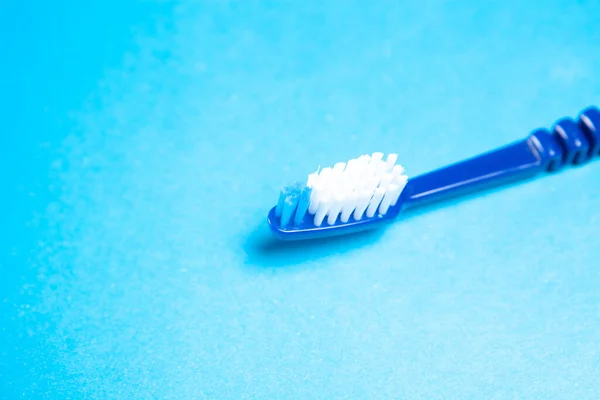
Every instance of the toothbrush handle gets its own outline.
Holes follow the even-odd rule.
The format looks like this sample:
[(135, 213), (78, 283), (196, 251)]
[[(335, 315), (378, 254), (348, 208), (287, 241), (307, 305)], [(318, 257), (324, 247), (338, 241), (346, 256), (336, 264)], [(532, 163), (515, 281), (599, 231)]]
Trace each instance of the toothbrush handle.
[(410, 180), (403, 193), (403, 203), (406, 209), (519, 180), (529, 178), (542, 172), (559, 170), (569, 164), (581, 164), (600, 154), (600, 111), (593, 106), (581, 112), (578, 122), (568, 118), (560, 119), (554, 126), (552, 132), (543, 129), (539, 129), (531, 133), (528, 138), (464, 161), (419, 176)]

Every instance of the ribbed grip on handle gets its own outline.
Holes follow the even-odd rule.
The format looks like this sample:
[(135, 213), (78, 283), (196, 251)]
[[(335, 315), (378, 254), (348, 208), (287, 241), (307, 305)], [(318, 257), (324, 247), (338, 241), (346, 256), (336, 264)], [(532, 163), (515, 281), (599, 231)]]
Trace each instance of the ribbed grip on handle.
[(590, 107), (582, 112), (577, 121), (570, 118), (563, 118), (554, 125), (552, 132), (544, 129), (540, 129), (533, 132), (528, 139), (537, 153), (542, 163), (542, 167), (548, 171), (557, 171), (570, 164), (583, 164), (600, 154), (600, 110), (594, 107)]

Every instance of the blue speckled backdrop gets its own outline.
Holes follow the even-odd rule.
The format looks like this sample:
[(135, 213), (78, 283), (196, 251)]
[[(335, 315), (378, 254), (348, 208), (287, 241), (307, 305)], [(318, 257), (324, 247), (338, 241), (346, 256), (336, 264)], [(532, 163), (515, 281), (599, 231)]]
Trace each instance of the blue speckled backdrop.
[(87, 1), (4, 0), (0, 5), (0, 158), (2, 221), (0, 248), (0, 398), (42, 399), (594, 399), (600, 398), (600, 162), (521, 185), (426, 210), (384, 231), (326, 242), (283, 246), (270, 240), (264, 219), (282, 183), (296, 179), (318, 166), (376, 150), (398, 152), (409, 173), (417, 174), (525, 136), (532, 129), (600, 101), (600, 4), (596, 1), (359, 1)]

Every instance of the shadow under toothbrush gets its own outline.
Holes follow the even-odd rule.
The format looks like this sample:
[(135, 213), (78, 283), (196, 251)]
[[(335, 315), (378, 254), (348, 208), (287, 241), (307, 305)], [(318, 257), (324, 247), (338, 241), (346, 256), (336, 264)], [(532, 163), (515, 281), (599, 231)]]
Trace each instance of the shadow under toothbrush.
[(384, 233), (385, 228), (365, 231), (352, 234), (330, 237), (312, 240), (288, 241), (283, 241), (274, 237), (264, 221), (255, 231), (250, 234), (243, 246), (246, 253), (248, 265), (258, 268), (293, 268), (308, 262), (323, 259), (336, 254), (347, 253), (373, 243), (377, 241)]

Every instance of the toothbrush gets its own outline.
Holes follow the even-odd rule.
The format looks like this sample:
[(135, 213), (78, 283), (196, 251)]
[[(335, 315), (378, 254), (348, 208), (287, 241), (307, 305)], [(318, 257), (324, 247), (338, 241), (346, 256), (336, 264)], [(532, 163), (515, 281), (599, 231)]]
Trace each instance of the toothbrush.
[(268, 222), (272, 232), (279, 238), (285, 240), (314, 239), (357, 232), (382, 226), (395, 220), (401, 212), (434, 202), (515, 181), (534, 177), (541, 173), (558, 171), (568, 165), (585, 163), (600, 154), (600, 110), (593, 106), (581, 112), (577, 120), (564, 118), (556, 122), (552, 130), (536, 129), (527, 138), (464, 161), (409, 179), (401, 165), (396, 164), (397, 154), (389, 154), (384, 160), (383, 153), (361, 156), (346, 163), (338, 163), (331, 167), (320, 169), (309, 175), (307, 180), (283, 188), (279, 195), (278, 203), (268, 213)]

